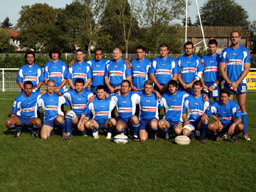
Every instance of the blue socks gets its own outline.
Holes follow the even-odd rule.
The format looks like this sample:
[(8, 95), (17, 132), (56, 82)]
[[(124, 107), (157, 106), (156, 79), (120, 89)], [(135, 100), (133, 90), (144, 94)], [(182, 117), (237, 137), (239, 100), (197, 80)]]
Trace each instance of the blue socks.
[(65, 120), (62, 124), (59, 124), (60, 129), (61, 127), (62, 133), (62, 134), (65, 133), (65, 128), (66, 128), (65, 124)]
[(208, 124), (201, 123), (201, 135), (199, 136), (204, 137), (205, 137)]
[(140, 123), (136, 123), (138, 124), (132, 124), (133, 132), (133, 136), (138, 136), (138, 132), (140, 125)]
[(247, 116), (247, 112), (242, 112), (242, 122), (244, 126), (243, 135), (246, 133), (247, 133), (247, 121), (248, 117)]
[(68, 135), (72, 135), (72, 119), (66, 116), (65, 117), (65, 122), (66, 132), (70, 134)]

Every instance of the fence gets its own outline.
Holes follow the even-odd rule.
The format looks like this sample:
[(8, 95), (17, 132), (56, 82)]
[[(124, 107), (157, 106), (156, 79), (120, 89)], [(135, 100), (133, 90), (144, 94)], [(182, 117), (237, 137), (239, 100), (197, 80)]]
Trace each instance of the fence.
[[(1, 74), (0, 86), (0, 90), (3, 92), (10, 91), (20, 91), (20, 89), (17, 83), (16, 84), (17, 75), (19, 68), (0, 68)], [(256, 71), (256, 68), (252, 68), (251, 67), (250, 72)], [(256, 90), (249, 90), (249, 92), (256, 92)], [(253, 83), (256, 84), (256, 77), (254, 81), (253, 79)], [(45, 89), (45, 85), (44, 86), (43, 84), (42, 89)]]

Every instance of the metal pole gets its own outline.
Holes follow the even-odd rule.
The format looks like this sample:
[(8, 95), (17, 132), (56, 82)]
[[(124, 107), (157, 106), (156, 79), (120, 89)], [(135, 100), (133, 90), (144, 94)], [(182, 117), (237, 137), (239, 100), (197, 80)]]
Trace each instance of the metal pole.
[(203, 38), (205, 49), (207, 49), (206, 43), (205, 39), (204, 32), (201, 19), (200, 12), (198, 4), (198, 0), (196, 0), (196, 4), (198, 13), (199, 20), (200, 22), (201, 30)]
[(5, 87), (4, 76), (5, 72), (4, 74), (4, 69), (2, 69), (2, 92), (5, 92)]
[(185, 44), (187, 41), (187, 27), (188, 13), (188, 0), (186, 0), (186, 4), (185, 17)]

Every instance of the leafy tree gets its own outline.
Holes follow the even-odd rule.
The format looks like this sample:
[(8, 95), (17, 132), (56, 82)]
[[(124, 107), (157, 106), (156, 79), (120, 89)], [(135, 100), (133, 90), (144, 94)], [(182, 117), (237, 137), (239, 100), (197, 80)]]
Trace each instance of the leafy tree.
[(12, 29), (12, 25), (14, 24), (10, 23), (9, 17), (6, 17), (4, 21), (1, 23), (1, 27), (3, 28)]
[(9, 44), (10, 36), (6, 30), (7, 29), (1, 28), (0, 29), (0, 50), (1, 52), (9, 47)]
[(55, 26), (56, 20), (57, 10), (50, 6), (46, 4), (37, 3), (30, 6), (22, 6), (22, 10), (20, 12), (20, 17), (18, 21), (17, 27), (21, 33), (19, 37), (21, 47), (32, 48), (37, 51), (43, 51), (47, 50), (54, 45), (61, 42), (59, 38), (61, 31)]
[(156, 53), (159, 49), (159, 45), (164, 42), (169, 44), (172, 53), (180, 52), (181, 41), (180, 40), (179, 34), (176, 26), (171, 26), (171, 22), (175, 19), (180, 19), (184, 15), (185, 5), (185, 0), (147, 0), (142, 2), (143, 4), (143, 8), (142, 15), (143, 19), (139, 20), (141, 21), (140, 25), (144, 25), (147, 30), (146, 36), (147, 47), (149, 47), (152, 52)]
[[(233, 0), (209, 0), (200, 8), (202, 23), (205, 26), (243, 26), (247, 27), (249, 23), (247, 19), (248, 19), (248, 15), (245, 9), (239, 5)], [(199, 25), (199, 20), (197, 16), (196, 26), (197, 25)]]

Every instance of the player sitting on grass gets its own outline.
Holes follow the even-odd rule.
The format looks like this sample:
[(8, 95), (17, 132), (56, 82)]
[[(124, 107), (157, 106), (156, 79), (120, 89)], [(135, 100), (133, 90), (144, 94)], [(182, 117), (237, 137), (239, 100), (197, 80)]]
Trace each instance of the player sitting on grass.
[(37, 99), (41, 96), (41, 92), (32, 92), (33, 90), (33, 83), (30, 81), (26, 81), (24, 84), (24, 92), (20, 94), (20, 95), (16, 97), (13, 105), (11, 117), (10, 118), (6, 120), (6, 127), (16, 132), (14, 137), (16, 138), (20, 136), (22, 127), (27, 129), (32, 130), (32, 136), (38, 136), (39, 129), (41, 126), (41, 121), (37, 116)]
[(140, 112), (140, 118), (139, 137), (141, 142), (147, 141), (148, 137), (148, 132), (150, 128), (151, 131), (151, 136), (154, 141), (157, 139), (156, 133), (158, 128), (158, 122), (159, 116), (158, 112), (160, 101), (156, 99), (156, 95), (152, 92), (153, 90), (153, 81), (151, 80), (146, 80), (144, 84), (144, 94), (140, 95), (136, 95), (136, 103), (134, 104), (139, 104)]
[[(64, 139), (66, 140), (71, 138), (72, 132), (72, 124), (75, 129), (77, 125), (83, 111), (87, 106), (88, 99), (93, 96), (93, 93), (92, 92), (87, 90), (88, 89), (83, 89), (84, 87), (84, 80), (79, 78), (78, 77), (75, 81), (75, 89), (69, 89), (68, 91), (64, 92), (63, 91), (63, 96), (70, 102), (72, 109), (73, 110), (68, 110), (65, 115), (66, 133)], [(85, 136), (87, 136), (85, 129), (82, 129), (82, 134)]]
[(228, 89), (223, 89), (221, 92), (221, 100), (219, 101), (215, 101), (210, 107), (207, 111), (207, 113), (208, 117), (212, 117), (215, 121), (211, 123), (208, 125), (208, 129), (214, 132), (215, 138), (216, 136), (216, 141), (219, 141), (227, 138), (227, 133), (232, 136), (232, 142), (235, 143), (237, 142), (237, 137), (239, 133), (243, 131), (244, 127), (242, 123), (242, 116), (240, 110), (239, 112), (239, 107), (238, 103), (233, 100), (229, 99), (230, 94), (230, 90)]
[(41, 139), (48, 139), (50, 136), (55, 127), (55, 125), (60, 127), (62, 130), (62, 134), (65, 133), (65, 126), (64, 115), (62, 111), (61, 112), (61, 107), (66, 101), (64, 97), (62, 96), (58, 96), (58, 94), (54, 92), (55, 86), (55, 82), (52, 80), (48, 80), (47, 85), (47, 92), (43, 95), (42, 95), (38, 101), (38, 105), (44, 109), (44, 123), (42, 128), (41, 129)]
[[(210, 103), (210, 101), (205, 101), (202, 94), (201, 95), (202, 88), (202, 84), (200, 81), (196, 81), (193, 85), (193, 95), (188, 96), (185, 100), (183, 107), (183, 113), (182, 117), (184, 122), (184, 126), (182, 129), (182, 134), (186, 136), (190, 136), (190, 138), (194, 138), (194, 131), (197, 130), (201, 129), (201, 136), (200, 134), (201, 139), (201, 143), (206, 143), (205, 139), (205, 135), (208, 123), (207, 118), (201, 118), (202, 116), (208, 108)], [(188, 111), (188, 115), (186, 115), (187, 110)]]
[(134, 115), (136, 108), (135, 101), (136, 95), (130, 91), (131, 89), (131, 85), (130, 81), (126, 80), (123, 80), (121, 84), (121, 95), (116, 94), (111, 97), (112, 100), (117, 108), (118, 116), (117, 121), (116, 128), (119, 133), (125, 133), (125, 129), (128, 129), (132, 124), (133, 131), (133, 135), (134, 141), (139, 141), (138, 134), (138, 130), (139, 126), (140, 126), (138, 117)]
[[(78, 125), (78, 129), (81, 131), (85, 130), (84, 129), (84, 125), (88, 130), (92, 130), (92, 134), (95, 139), (99, 138), (98, 130), (106, 128), (108, 131), (106, 138), (107, 139), (111, 139), (112, 134), (112, 130), (115, 126), (117, 121), (113, 118), (111, 118), (111, 112), (114, 108), (115, 106), (111, 98), (106, 99), (106, 91), (104, 86), (103, 85), (99, 85), (96, 89), (97, 95), (96, 93), (97, 97), (92, 101), (94, 102), (89, 103), (88, 107), (86, 108), (85, 109), (81, 115)], [(93, 116), (91, 120), (85, 121), (85, 119), (90, 113), (91, 112)]]
[(182, 131), (182, 109), (184, 102), (185, 98), (189, 96), (189, 94), (184, 91), (179, 91), (178, 89), (178, 85), (177, 81), (171, 79), (168, 83), (168, 89), (164, 95), (163, 95), (161, 100), (161, 104), (165, 109), (165, 116), (159, 121), (158, 126), (161, 129), (165, 132), (165, 139), (167, 140), (170, 138), (169, 129), (173, 129), (175, 133), (175, 134), (180, 135)]

